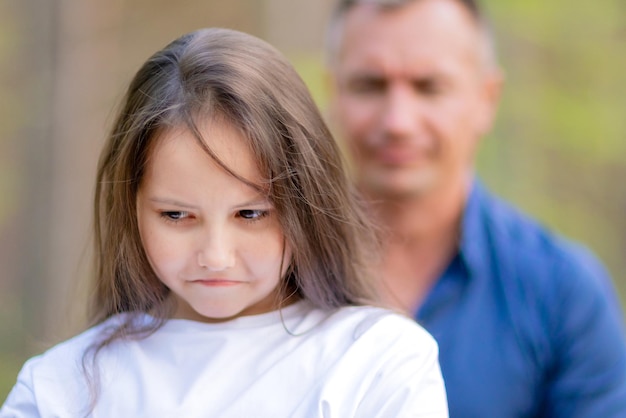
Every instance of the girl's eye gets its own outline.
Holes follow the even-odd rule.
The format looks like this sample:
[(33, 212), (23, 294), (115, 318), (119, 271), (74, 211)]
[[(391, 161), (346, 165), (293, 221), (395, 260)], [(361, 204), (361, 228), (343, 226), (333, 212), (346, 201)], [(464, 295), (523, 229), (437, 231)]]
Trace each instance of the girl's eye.
[(246, 209), (238, 211), (237, 216), (243, 218), (244, 220), (251, 221), (260, 220), (260, 219), (265, 217), (269, 214), (269, 210), (259, 210)]
[(189, 217), (190, 216), (188, 212), (184, 211), (163, 211), (160, 215), (168, 221), (175, 222), (179, 222)]

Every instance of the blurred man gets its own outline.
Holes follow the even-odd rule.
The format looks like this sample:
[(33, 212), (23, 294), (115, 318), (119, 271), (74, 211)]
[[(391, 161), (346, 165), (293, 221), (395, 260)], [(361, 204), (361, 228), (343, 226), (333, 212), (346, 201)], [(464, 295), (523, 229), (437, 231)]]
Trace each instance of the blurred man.
[(476, 2), (468, 0), (340, 0), (329, 31), (329, 66), (332, 90), (331, 120), (352, 153), (357, 184), (370, 200), (372, 212), (387, 231), (381, 273), (381, 291), (388, 302), (414, 316), (439, 341), (441, 365), (448, 392), (451, 417), (503, 418), (512, 417), (626, 417), (626, 349), (620, 308), (603, 267), (587, 250), (552, 234), (490, 194), (474, 176), (474, 157), (480, 139), (491, 129), (502, 81), (487, 25)]

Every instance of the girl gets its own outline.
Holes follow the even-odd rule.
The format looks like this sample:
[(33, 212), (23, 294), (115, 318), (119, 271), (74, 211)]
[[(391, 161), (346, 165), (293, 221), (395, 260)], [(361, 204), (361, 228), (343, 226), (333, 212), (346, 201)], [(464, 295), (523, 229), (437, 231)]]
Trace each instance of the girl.
[(135, 75), (101, 157), (97, 177), (95, 205), (96, 276), (90, 329), (26, 362), (0, 413), (1, 417), (365, 417), (447, 417), (447, 407), (434, 339), (411, 320), (377, 307), (361, 306), (373, 300), (367, 269), (374, 241), (343, 168), (339, 152), (304, 84), (284, 58), (273, 47), (251, 36), (225, 29), (205, 29), (183, 36), (152, 56)]

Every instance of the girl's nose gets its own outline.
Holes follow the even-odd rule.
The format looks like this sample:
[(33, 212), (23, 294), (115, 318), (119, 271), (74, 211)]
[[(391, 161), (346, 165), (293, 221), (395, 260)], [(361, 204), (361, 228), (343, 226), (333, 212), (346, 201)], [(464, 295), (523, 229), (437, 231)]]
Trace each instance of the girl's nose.
[(224, 232), (214, 228), (212, 232), (206, 233), (202, 240), (202, 243), (198, 251), (197, 258), (198, 265), (203, 268), (213, 272), (217, 272), (226, 270), (234, 266), (235, 260), (235, 252), (232, 244)]

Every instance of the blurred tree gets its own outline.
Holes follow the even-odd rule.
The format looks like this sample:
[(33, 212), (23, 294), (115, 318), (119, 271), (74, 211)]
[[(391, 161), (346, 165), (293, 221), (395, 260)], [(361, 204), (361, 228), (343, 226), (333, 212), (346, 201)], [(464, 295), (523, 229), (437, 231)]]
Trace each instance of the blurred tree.
[[(0, 178), (3, 191), (0, 195), (0, 254), (3, 280), (0, 284), (0, 370), (0, 384), (7, 387), (14, 382), (26, 342), (42, 332), (38, 308), (43, 303), (45, 294), (41, 289), (46, 257), (44, 243), (47, 238), (48, 211), (50, 204), (49, 184), (51, 163), (48, 159), (50, 144), (47, 134), (50, 124), (49, 104), (51, 100), (50, 77), (55, 48), (52, 24), (48, 16), (54, 15), (55, 2), (37, 5), (32, 1), (2, 3), (1, 18), (2, 44), (1, 48), (3, 96), (0, 128), (2, 132)], [(26, 294), (33, 295), (27, 300), (21, 296)]]

